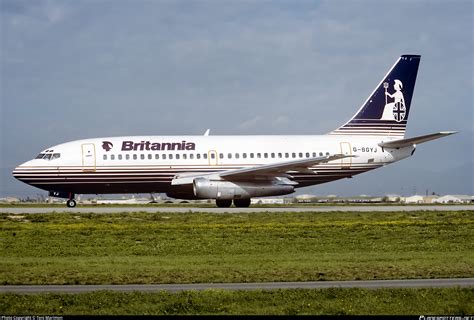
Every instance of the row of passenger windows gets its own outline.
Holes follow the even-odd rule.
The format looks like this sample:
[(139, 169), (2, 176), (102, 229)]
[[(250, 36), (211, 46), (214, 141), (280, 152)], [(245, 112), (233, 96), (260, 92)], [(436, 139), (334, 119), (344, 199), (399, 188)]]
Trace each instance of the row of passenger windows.
[[(134, 155), (126, 154), (125, 155), (119, 154), (117, 155), (111, 154), (109, 158), (107, 154), (102, 155), (104, 160), (124, 160), (122, 159), (129, 160), (131, 159), (136, 160), (143, 160), (147, 159), (150, 160), (154, 159), (159, 160), (160, 158), (164, 160), (169, 159), (181, 159), (185, 160), (190, 159), (208, 159), (208, 157), (211, 159), (216, 159), (217, 154), (213, 152), (209, 152), (209, 157), (207, 153), (199, 154), (201, 153), (193, 154), (194, 153), (188, 154), (185, 153), (181, 154), (146, 154), (148, 155), (142, 154), (132, 154)], [(258, 158), (256, 159), (265, 158), (281, 158), (303, 158), (318, 157), (318, 152), (308, 152), (304, 153), (302, 152), (296, 153), (294, 152), (292, 153), (227, 153), (226, 158), (229, 159), (238, 159), (242, 158), (244, 159), (251, 158), (251, 159)], [(225, 154), (219, 152), (219, 159), (225, 159)], [(323, 152), (319, 152), (319, 157), (320, 156), (324, 156)], [(324, 154), (329, 155), (329, 151)]]

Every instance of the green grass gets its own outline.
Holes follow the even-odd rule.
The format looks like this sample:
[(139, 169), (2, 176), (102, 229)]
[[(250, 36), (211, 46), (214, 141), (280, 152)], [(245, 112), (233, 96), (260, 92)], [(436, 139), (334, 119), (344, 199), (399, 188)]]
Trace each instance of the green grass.
[(474, 289), (445, 288), (441, 289), (381, 289), (377, 290), (355, 289), (294, 290), (254, 291), (228, 291), (224, 290), (188, 291), (173, 294), (168, 292), (146, 293), (120, 293), (103, 291), (79, 294), (49, 294), (27, 295), (5, 294), (0, 295), (0, 314), (12, 314), (97, 315), (139, 315), (210, 314), (256, 314), (289, 315), (296, 314), (327, 315), (404, 315), (437, 314), (468, 315), (474, 313), (473, 297)]
[(417, 278), (474, 277), (474, 244), (472, 240), (474, 221), (474, 211), (427, 212), (366, 212), (243, 213), (227, 214), (195, 213), (143, 213), (92, 214), (62, 213), (19, 215), (0, 214), (0, 284), (98, 284), (232, 282), (380, 279)]

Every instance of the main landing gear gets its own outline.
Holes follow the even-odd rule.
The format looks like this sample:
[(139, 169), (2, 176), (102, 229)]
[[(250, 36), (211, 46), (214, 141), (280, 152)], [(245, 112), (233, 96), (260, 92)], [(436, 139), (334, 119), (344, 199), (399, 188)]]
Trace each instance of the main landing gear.
[[(234, 199), (233, 201), (235, 206), (238, 207), (249, 207), (251, 202), (251, 200), (249, 199)], [(231, 206), (232, 202), (232, 200), (224, 199), (216, 199), (216, 203), (217, 207), (223, 208), (227, 208)]]
[(235, 199), (234, 201), (234, 205), (237, 207), (249, 207), (251, 202), (251, 199), (249, 198), (247, 199)]

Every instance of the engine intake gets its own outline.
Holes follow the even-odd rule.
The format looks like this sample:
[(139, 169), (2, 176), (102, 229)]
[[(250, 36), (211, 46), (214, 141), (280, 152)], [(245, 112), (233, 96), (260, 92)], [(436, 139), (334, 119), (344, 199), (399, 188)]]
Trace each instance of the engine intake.
[(280, 184), (271, 181), (253, 182), (240, 181), (238, 182), (211, 180), (204, 178), (196, 178), (193, 182), (193, 191), (195, 196), (200, 199), (227, 199), (229, 200), (246, 198), (283, 195), (289, 194), (294, 192), (294, 186), (290, 185)]

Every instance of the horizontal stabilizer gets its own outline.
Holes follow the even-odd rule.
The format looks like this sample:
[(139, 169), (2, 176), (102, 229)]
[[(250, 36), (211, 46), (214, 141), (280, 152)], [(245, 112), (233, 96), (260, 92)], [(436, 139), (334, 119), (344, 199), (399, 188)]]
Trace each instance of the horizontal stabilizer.
[(379, 143), (379, 146), (385, 148), (400, 148), (414, 145), (437, 139), (457, 133), (456, 131), (444, 131), (446, 132), (442, 132), (426, 135), (416, 137), (385, 142)]

